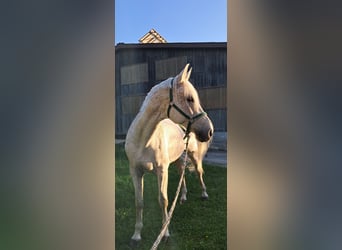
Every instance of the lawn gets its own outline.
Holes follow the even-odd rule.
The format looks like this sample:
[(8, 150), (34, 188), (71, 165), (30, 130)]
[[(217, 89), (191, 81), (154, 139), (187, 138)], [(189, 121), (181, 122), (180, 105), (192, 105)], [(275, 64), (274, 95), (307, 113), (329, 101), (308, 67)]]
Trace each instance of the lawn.
[[(187, 170), (185, 175), (188, 189), (187, 200), (183, 205), (177, 204), (169, 227), (171, 238), (166, 242), (161, 242), (158, 249), (227, 249), (227, 208), (226, 193), (227, 181), (226, 168), (209, 165), (203, 165), (205, 172), (204, 179), (209, 197), (206, 201), (201, 200), (201, 189), (196, 174)], [(128, 162), (122, 145), (116, 145), (115, 150), (115, 169), (116, 173), (115, 180), (115, 249), (130, 249), (130, 239), (134, 231), (135, 218), (134, 191), (133, 184), (129, 172)], [(150, 249), (158, 235), (161, 228), (161, 212), (158, 201), (157, 177), (151, 173), (146, 173), (144, 177), (144, 213), (143, 220), (144, 226), (142, 230), (142, 241), (136, 249)], [(179, 180), (179, 176), (175, 167), (171, 165), (169, 169), (169, 184), (168, 188), (169, 208), (174, 198)]]

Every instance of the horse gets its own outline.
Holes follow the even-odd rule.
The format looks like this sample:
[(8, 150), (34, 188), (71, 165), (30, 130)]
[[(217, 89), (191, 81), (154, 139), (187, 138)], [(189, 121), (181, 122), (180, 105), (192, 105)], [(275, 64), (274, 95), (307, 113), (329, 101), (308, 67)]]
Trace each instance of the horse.
[[(213, 134), (213, 126), (207, 115), (203, 110), (200, 104), (198, 93), (189, 80), (192, 68), (189, 71), (189, 64), (186, 64), (183, 70), (174, 78), (169, 78), (154, 86), (147, 95), (138, 113), (132, 122), (127, 132), (125, 143), (125, 151), (129, 162), (130, 172), (133, 181), (135, 192), (135, 197), (136, 217), (135, 230), (131, 240), (136, 243), (141, 240), (141, 232), (143, 225), (142, 221), (143, 213), (143, 178), (145, 171), (154, 172), (157, 176), (159, 193), (158, 198), (162, 213), (162, 224), (166, 221), (168, 217), (167, 211), (168, 201), (167, 189), (168, 183), (168, 168), (170, 163), (176, 161), (180, 157), (184, 150), (184, 145), (179, 148), (179, 142), (174, 138), (183, 138), (184, 133), (182, 129), (168, 129), (167, 123), (172, 122), (186, 127), (186, 135), (193, 133), (198, 141), (203, 142), (209, 141)], [(167, 239), (170, 236), (168, 228), (163, 236)], [(164, 119), (169, 118), (169, 121)]]

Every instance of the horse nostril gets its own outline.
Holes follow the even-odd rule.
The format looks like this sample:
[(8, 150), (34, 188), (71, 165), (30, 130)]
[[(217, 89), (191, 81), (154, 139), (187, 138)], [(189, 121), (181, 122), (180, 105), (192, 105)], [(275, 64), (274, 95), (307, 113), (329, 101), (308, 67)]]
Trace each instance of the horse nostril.
[(211, 138), (213, 134), (213, 132), (211, 128), (208, 133), (209, 138)]

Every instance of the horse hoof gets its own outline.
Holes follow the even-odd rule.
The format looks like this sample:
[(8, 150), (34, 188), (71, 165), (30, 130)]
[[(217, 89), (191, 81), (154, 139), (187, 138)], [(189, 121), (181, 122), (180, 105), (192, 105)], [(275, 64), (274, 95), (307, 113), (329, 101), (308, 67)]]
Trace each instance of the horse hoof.
[(137, 240), (131, 239), (130, 242), (130, 247), (133, 248), (137, 248), (138, 247), (140, 242), (141, 242), (141, 240)]
[(163, 236), (162, 241), (166, 243), (169, 241), (170, 236)]
[(203, 201), (205, 201), (209, 199), (209, 197), (207, 196), (202, 196), (201, 199)]

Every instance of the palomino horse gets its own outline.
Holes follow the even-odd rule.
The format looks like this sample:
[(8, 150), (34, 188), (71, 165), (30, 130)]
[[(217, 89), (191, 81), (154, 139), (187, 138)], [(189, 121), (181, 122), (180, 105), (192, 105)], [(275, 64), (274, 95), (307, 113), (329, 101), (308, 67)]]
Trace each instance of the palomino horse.
[[(168, 118), (173, 122), (187, 127), (186, 135), (192, 132), (196, 135), (196, 139), (202, 142), (208, 141), (212, 137), (213, 131), (212, 123), (203, 110), (201, 106), (197, 92), (193, 86), (189, 81), (191, 69), (188, 71), (189, 64), (187, 64), (183, 70), (174, 78), (170, 78), (154, 86), (146, 97), (137, 115), (130, 126), (127, 133), (125, 145), (125, 150), (129, 161), (131, 174), (135, 190), (136, 222), (135, 227), (135, 231), (132, 237), (132, 241), (141, 241), (141, 236), (143, 209), (143, 176), (145, 171), (152, 171), (157, 174), (159, 194), (159, 203), (162, 209), (163, 223), (167, 220), (167, 214), (168, 198), (167, 194), (168, 178), (168, 168), (170, 163), (176, 161), (182, 154), (184, 147), (176, 147), (180, 143), (173, 139), (185, 135), (181, 129), (175, 130), (170, 129), (161, 121)], [(163, 236), (169, 237), (168, 228)]]

